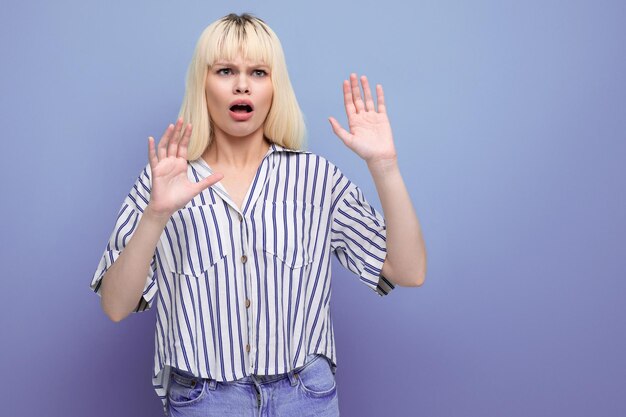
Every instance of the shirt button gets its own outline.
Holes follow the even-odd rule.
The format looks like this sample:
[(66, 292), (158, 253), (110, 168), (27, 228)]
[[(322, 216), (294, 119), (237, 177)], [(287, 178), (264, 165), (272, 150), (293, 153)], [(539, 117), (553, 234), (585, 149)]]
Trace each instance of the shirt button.
[(247, 259), (246, 255), (243, 255), (241, 258), (242, 263), (246, 263)]
[(248, 299), (246, 299), (245, 303), (247, 309), (250, 305), (250, 300)]
[(243, 220), (243, 216), (240, 214), (238, 214), (239, 221), (242, 222)]
[(250, 345), (248, 344), (246, 344), (246, 351), (249, 352), (250, 350)]

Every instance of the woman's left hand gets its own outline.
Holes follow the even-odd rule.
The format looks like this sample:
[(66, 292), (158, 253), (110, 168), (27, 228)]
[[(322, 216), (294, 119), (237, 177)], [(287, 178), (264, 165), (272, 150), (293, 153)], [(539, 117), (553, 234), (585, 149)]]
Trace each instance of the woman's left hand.
[(367, 78), (364, 74), (361, 79), (365, 100), (362, 98), (356, 73), (351, 73), (350, 82), (344, 80), (343, 85), (344, 103), (348, 119), (349, 133), (332, 117), (328, 117), (334, 133), (351, 149), (369, 164), (379, 161), (387, 161), (397, 159), (391, 128), (386, 112), (382, 87), (379, 83), (376, 87), (378, 109), (376, 109)]

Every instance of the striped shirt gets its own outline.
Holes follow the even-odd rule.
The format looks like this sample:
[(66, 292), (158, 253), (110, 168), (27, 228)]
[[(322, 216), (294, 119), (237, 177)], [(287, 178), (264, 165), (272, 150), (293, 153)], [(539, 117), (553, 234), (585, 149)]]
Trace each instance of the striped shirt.
[[(239, 209), (219, 182), (204, 190), (171, 216), (156, 246), (142, 296), (134, 312), (146, 311), (157, 300), (153, 385), (167, 412), (167, 389), (172, 366), (201, 377), (225, 381), (238, 380), (250, 374), (261, 375), (281, 374), (303, 365), (307, 354), (317, 353), (325, 355), (336, 370), (336, 354), (330, 305), (331, 287), (331, 253), (364, 284), (380, 296), (388, 294), (395, 286), (380, 274), (386, 254), (386, 228), (383, 216), (368, 204), (361, 190), (328, 160), (309, 151), (291, 150), (272, 143), (261, 163)], [(108, 243), (90, 285), (98, 295), (102, 278), (131, 238), (150, 199), (151, 175), (149, 163), (139, 175), (134, 185), (124, 200)], [(188, 162), (188, 178), (196, 183), (213, 173), (207, 163), (201, 158)]]

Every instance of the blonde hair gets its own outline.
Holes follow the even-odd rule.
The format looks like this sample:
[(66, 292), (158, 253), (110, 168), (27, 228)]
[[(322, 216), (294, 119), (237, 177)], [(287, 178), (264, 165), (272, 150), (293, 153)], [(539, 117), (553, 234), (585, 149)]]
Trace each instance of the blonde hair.
[(200, 157), (213, 139), (212, 126), (208, 111), (205, 93), (205, 82), (208, 70), (216, 62), (223, 59), (232, 61), (240, 51), (243, 57), (269, 66), (273, 90), (272, 104), (264, 124), (264, 135), (272, 142), (290, 149), (302, 149), (306, 140), (306, 130), (304, 119), (288, 76), (287, 68), (281, 44), (277, 36), (265, 22), (255, 16), (245, 13), (241, 15), (231, 14), (225, 16), (206, 27), (199, 38), (187, 73), (186, 90), (179, 114), (186, 123), (191, 123), (193, 127), (188, 149), (187, 160), (194, 160)]

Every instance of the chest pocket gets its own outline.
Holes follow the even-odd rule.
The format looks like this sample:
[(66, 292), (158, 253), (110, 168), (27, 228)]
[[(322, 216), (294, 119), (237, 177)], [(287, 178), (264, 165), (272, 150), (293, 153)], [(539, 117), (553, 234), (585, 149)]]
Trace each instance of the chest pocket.
[[(253, 213), (255, 237), (255, 248), (260, 254), (264, 252), (275, 257), (289, 268), (295, 269), (305, 266), (313, 261), (312, 254), (315, 248), (319, 219), (320, 208), (307, 202), (297, 201), (265, 201), (256, 206)], [(316, 244), (321, 245), (321, 241)]]
[(221, 202), (208, 205), (189, 206), (179, 210), (172, 215), (161, 236), (161, 242), (165, 250), (168, 266), (171, 271), (180, 274), (199, 276), (231, 254), (231, 244), (228, 233), (229, 225), (234, 223), (230, 214)]

